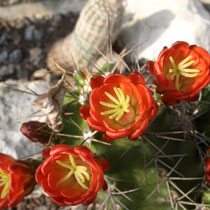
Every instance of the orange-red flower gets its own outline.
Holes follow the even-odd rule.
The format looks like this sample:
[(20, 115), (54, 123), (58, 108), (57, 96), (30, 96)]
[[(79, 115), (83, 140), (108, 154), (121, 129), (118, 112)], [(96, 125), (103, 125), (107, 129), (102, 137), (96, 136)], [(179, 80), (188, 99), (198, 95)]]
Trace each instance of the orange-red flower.
[(79, 204), (88, 205), (94, 201), (97, 195), (97, 193), (104, 185), (104, 178), (102, 170), (104, 166), (100, 166), (94, 159), (93, 153), (87, 148), (83, 146), (70, 147), (70, 146), (61, 144), (55, 146), (49, 152), (44, 153), (45, 157), (49, 155), (45, 161), (41, 164), (37, 170), (36, 175), (36, 180), (50, 196), (53, 202), (60, 206), (70, 206)]
[(0, 153), (0, 208), (7, 208), (16, 206), (23, 198), (31, 192), (36, 184), (34, 176), (35, 172), (34, 168), (33, 167), (29, 162), (25, 161), (17, 161), (12, 158), (6, 154)]
[(143, 77), (138, 73), (134, 72), (129, 74), (129, 76), (125, 76), (121, 74), (111, 74), (105, 78), (101, 76), (96, 76), (91, 79), (90, 85), (93, 90), (90, 95), (89, 100), (90, 106), (85, 105), (80, 108), (80, 116), (84, 119), (86, 119), (88, 124), (91, 129), (97, 130), (101, 132), (106, 132), (103, 138), (109, 141), (127, 136), (131, 141), (142, 135), (148, 126), (148, 122), (155, 116), (158, 110), (158, 104), (153, 100), (151, 91), (146, 87), (145, 81)]
[(161, 98), (163, 102), (167, 105), (173, 105), (180, 102), (180, 100), (193, 101), (198, 100), (199, 91), (204, 88), (209, 84), (210, 80), (210, 56), (206, 50), (202, 48), (195, 45), (190, 45), (187, 43), (182, 41), (178, 41), (173, 44), (170, 48), (164, 47), (160, 53), (156, 62), (149, 61), (147, 64), (149, 70), (152, 75), (156, 77), (154, 82), (157, 86), (156, 92), (163, 94)]

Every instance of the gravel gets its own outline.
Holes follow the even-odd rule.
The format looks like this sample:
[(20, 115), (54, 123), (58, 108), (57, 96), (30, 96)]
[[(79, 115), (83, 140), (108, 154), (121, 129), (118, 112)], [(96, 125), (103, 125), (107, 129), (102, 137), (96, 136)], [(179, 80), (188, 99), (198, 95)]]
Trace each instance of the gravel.
[(8, 52), (7, 51), (3, 51), (0, 55), (0, 64), (6, 64), (8, 56)]
[(22, 58), (22, 53), (20, 49), (16, 49), (10, 53), (9, 58), (9, 62), (15, 64), (17, 64), (21, 62)]
[(70, 12), (66, 14), (56, 14), (51, 17), (47, 17), (37, 18), (35, 17), (18, 19), (10, 21), (0, 20), (0, 82), (9, 79), (34, 80), (33, 73), (37, 70), (42, 68), (46, 68), (46, 64), (45, 60), (48, 52), (52, 45), (59, 39), (64, 37), (72, 31), (76, 22), (78, 15)]
[(14, 74), (14, 70), (11, 66), (7, 66), (5, 65), (1, 67), (0, 68), (0, 80), (4, 80), (5, 77), (8, 77)]

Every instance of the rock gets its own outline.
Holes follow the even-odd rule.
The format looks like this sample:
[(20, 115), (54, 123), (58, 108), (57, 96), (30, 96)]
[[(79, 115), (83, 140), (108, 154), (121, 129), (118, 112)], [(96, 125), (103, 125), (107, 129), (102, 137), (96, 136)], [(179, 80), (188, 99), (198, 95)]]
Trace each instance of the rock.
[(41, 39), (43, 35), (43, 31), (37, 30), (38, 29), (34, 30), (33, 37), (35, 40), (41, 40)]
[(201, 1), (206, 9), (210, 12), (210, 0), (201, 0)]
[(0, 53), (0, 64), (5, 64), (7, 61), (8, 56), (8, 52), (6, 51), (2, 51), (4, 52)]
[(14, 69), (9, 66), (3, 65), (5, 66), (0, 67), (0, 81), (1, 81), (6, 77), (14, 74)]
[(4, 44), (4, 43), (7, 39), (8, 34), (6, 33), (8, 32), (3, 32), (1, 36), (0, 37), (0, 45)]
[(62, 18), (60, 14), (56, 14), (55, 16), (54, 14), (53, 20), (53, 24), (58, 24), (62, 19)]
[(35, 26), (34, 25), (30, 25), (26, 28), (25, 32), (25, 36), (24, 34), (25, 40), (31, 41), (32, 39), (33, 41), (33, 35), (35, 28)]
[(32, 80), (37, 79), (44, 79), (46, 81), (50, 81), (50, 73), (51, 72), (47, 71), (48, 70), (43, 68), (38, 70), (37, 70), (33, 73), (32, 78)]
[[(13, 30), (13, 31), (9, 33), (8, 37), (8, 41), (10, 41), (7, 43), (11, 44), (12, 42), (16, 44), (17, 46), (19, 44), (22, 38), (20, 33), (21, 32), (17, 30)], [(15, 23), (15, 28), (17, 25), (17, 23)]]
[(28, 92), (30, 91), (26, 87), (33, 90), (39, 94), (43, 92), (47, 86), (46, 82), (41, 81), (31, 82), (16, 81), (8, 80), (6, 83), (2, 82), (0, 84), (0, 141), (0, 152), (10, 155), (15, 158), (24, 158), (31, 155), (42, 151), (43, 147), (42, 145), (37, 143), (33, 143), (26, 138), (22, 134), (19, 130), (22, 123), (31, 120), (41, 120), (40, 117), (32, 118), (33, 113), (37, 112), (37, 109), (31, 105), (32, 101), (36, 98), (33, 94), (28, 94), (17, 91), (17, 89), (24, 90)]
[(9, 58), (9, 62), (15, 64), (21, 63), (20, 62), (22, 59), (22, 53), (20, 49), (16, 49), (10, 53)]
[(29, 50), (30, 58), (29, 58), (32, 63), (34, 63), (34, 65), (37, 65), (39, 62), (41, 58), (42, 51), (41, 48), (35, 47), (37, 48), (33, 48)]
[[(82, 8), (88, 0), (58, 0), (60, 1), (45, 0), (33, 1), (25, 0), (24, 3), (19, 4), (6, 7), (0, 7), (0, 19), (12, 20), (13, 19), (27, 17), (31, 18), (31, 17), (35, 16), (36, 18), (38, 15), (40, 20), (42, 16), (43, 17), (49, 16), (51, 17), (57, 13), (67, 14), (70, 11), (76, 13), (80, 12)], [(9, 2), (5, 0), (7, 4)]]
[(27, 69), (22, 69), (20, 65), (17, 65), (15, 66), (16, 70), (16, 74), (18, 79), (21, 80), (28, 80), (29, 75), (29, 71), (28, 73)]
[(128, 0), (126, 8), (126, 13), (122, 35), (123, 46), (128, 45), (136, 44), (133, 54), (138, 56), (138, 58), (155, 59), (164, 46), (170, 47), (175, 41), (186, 41), (190, 44), (195, 44), (204, 48), (210, 52), (210, 36), (207, 35), (210, 34), (210, 15), (204, 8), (200, 1), (196, 0), (178, 0), (174, 1), (168, 0), (158, 0), (160, 1), (152, 0), (149, 1), (145, 0)]
[(36, 40), (38, 41), (39, 39), (40, 41), (43, 35), (43, 31), (36, 29), (34, 25), (30, 25), (26, 28), (25, 33), (25, 40), (29, 41)]

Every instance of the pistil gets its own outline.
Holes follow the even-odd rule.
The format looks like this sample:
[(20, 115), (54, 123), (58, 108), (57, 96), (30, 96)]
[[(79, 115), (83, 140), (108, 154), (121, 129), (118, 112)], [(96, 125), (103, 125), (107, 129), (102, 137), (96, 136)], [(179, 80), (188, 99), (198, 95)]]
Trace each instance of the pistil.
[(110, 108), (112, 109), (102, 112), (101, 111), (101, 115), (112, 115), (108, 117), (111, 119), (114, 119), (114, 117), (116, 121), (120, 120), (124, 114), (125, 113), (129, 113), (129, 109), (128, 109), (130, 105), (130, 96), (124, 94), (123, 90), (120, 88), (118, 88), (114, 87), (114, 91), (117, 97), (118, 98), (116, 98), (107, 92), (105, 92), (106, 96), (114, 103), (109, 103), (101, 101), (100, 100), (100, 104), (106, 107)]
[(181, 75), (185, 77), (192, 78), (196, 77), (198, 75), (199, 71), (198, 69), (186, 68), (189, 67), (195, 63), (195, 60), (191, 60), (192, 56), (188, 56), (177, 65), (176, 64), (172, 56), (170, 56), (169, 59), (172, 65), (172, 67), (173, 68), (169, 69), (169, 73), (171, 73), (171, 75), (169, 77), (172, 81), (175, 77), (175, 86), (178, 91), (180, 89), (179, 85), (180, 77)]
[(56, 185), (59, 185), (66, 181), (73, 175), (74, 175), (76, 180), (79, 184), (79, 185), (85, 189), (88, 189), (88, 187), (84, 184), (86, 180), (88, 181), (90, 180), (90, 176), (87, 172), (87, 167), (83, 166), (77, 166), (76, 164), (73, 156), (69, 156), (70, 163), (65, 163), (61, 161), (57, 160), (56, 163), (57, 163), (65, 168), (71, 169), (70, 170), (65, 177), (58, 181)]

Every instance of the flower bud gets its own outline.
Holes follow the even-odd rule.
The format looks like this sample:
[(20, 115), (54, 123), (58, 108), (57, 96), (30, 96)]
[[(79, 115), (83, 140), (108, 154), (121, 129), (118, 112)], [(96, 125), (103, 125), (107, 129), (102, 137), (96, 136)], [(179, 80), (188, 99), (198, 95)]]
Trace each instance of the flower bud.
[(20, 129), (20, 130), (23, 134), (24, 135), (32, 141), (34, 142), (38, 142), (45, 145), (46, 143), (47, 145), (49, 141), (52, 133), (52, 130), (48, 127), (47, 123), (43, 123), (38, 121), (28, 121), (30, 122), (23, 123)]

